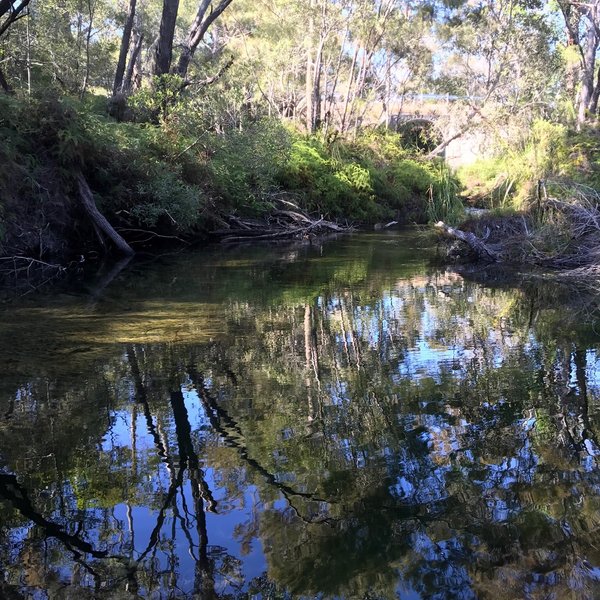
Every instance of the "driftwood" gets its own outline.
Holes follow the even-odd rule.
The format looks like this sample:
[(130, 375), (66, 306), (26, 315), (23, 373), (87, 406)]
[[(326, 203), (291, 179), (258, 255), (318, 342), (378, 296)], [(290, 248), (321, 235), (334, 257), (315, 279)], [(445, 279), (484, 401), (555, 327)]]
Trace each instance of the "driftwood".
[(268, 217), (262, 220), (254, 219), (244, 219), (234, 216), (224, 217), (218, 221), (222, 223), (227, 218), (229, 227), (212, 230), (211, 235), (216, 238), (220, 239), (221, 243), (239, 243), (251, 241), (257, 241), (278, 240), (305, 237), (327, 232), (345, 232), (350, 231), (352, 227), (345, 227), (323, 218), (313, 218), (291, 201), (277, 198), (276, 201), (284, 207), (272, 211)]
[(492, 249), (487, 245), (485, 244), (485, 240), (478, 238), (475, 234), (450, 227), (440, 220), (435, 226), (445, 237), (463, 242), (474, 252), (479, 259), (489, 262), (498, 262), (500, 259), (498, 252)]
[[(92, 193), (86, 180), (82, 173), (78, 173), (77, 178), (80, 197), (84, 208), (91, 220), (98, 234), (98, 230), (110, 240), (121, 253), (132, 256), (135, 252), (124, 239), (112, 226), (97, 208)], [(102, 235), (98, 236), (102, 241)]]
[[(553, 276), (575, 280), (592, 280), (596, 282), (600, 279), (600, 192), (585, 186), (567, 182), (553, 181), (551, 186), (561, 194), (561, 198), (548, 196), (545, 190), (545, 182), (539, 182), (537, 202), (526, 211), (504, 216), (485, 214), (467, 220), (463, 229), (455, 229), (442, 222), (435, 225), (438, 230), (445, 238), (461, 241), (460, 245), (482, 261), (508, 264), (540, 267), (554, 271)], [(461, 248), (454, 247), (452, 253), (460, 252)]]

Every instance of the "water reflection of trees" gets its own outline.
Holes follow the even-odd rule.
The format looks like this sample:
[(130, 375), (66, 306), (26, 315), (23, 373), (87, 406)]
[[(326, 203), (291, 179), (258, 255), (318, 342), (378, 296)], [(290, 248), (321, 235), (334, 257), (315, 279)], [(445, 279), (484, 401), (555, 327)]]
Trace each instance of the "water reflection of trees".
[[(561, 596), (595, 597), (600, 569), (600, 552), (596, 544), (600, 482), (596, 460), (600, 383), (595, 375), (598, 342), (585, 331), (586, 324), (569, 322), (567, 309), (546, 306), (543, 299), (554, 296), (534, 291), (481, 287), (454, 274), (434, 274), (373, 284), (373, 279), (323, 287), (315, 297), (304, 295), (275, 303), (232, 297), (222, 304), (223, 333), (204, 343), (136, 343), (106, 347), (85, 376), (61, 381), (30, 377), (5, 396), (0, 429), (2, 543), (5, 594), (39, 588), (111, 597), (186, 596), (195, 591), (200, 598), (237, 597), (250, 593), (389, 598), (412, 592), (428, 598), (500, 598)], [(255, 564), (261, 551), (265, 558), (264, 570)], [(227, 543), (219, 529), (232, 531)]]

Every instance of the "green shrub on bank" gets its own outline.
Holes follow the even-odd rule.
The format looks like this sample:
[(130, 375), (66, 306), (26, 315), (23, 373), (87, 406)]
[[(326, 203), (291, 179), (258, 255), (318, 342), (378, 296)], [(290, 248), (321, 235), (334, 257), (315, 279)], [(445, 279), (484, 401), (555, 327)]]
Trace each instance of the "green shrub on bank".
[[(438, 163), (423, 160), (403, 149), (398, 135), (369, 131), (351, 142), (339, 139), (326, 143), (319, 134), (307, 137), (277, 121), (264, 119), (223, 132), (203, 130), (187, 113), (183, 119), (177, 104), (162, 112), (159, 124), (116, 121), (106, 114), (106, 103), (93, 96), (81, 102), (66, 97), (16, 98), (0, 95), (0, 159), (4, 167), (0, 172), (0, 228), (8, 241), (0, 252), (12, 248), (42, 255), (66, 244), (64, 236), (71, 235), (86, 243), (94, 239), (77, 197), (76, 175), (81, 170), (95, 195), (99, 208), (114, 226), (125, 231), (140, 229), (180, 235), (209, 229), (220, 217), (232, 213), (261, 216), (274, 209), (274, 197), (286, 192), (305, 209), (328, 218), (370, 223), (384, 219), (424, 222), (429, 204), (449, 191), (450, 174)], [(51, 229), (57, 232), (52, 243), (44, 238)], [(161, 108), (147, 101), (149, 112)]]
[(445, 186), (445, 178), (450, 177), (446, 168), (435, 162), (422, 160), (403, 149), (398, 134), (370, 131), (351, 143), (339, 139), (327, 146), (316, 136), (298, 139), (293, 144), (289, 159), (280, 175), (280, 183), (284, 188), (303, 195), (308, 209), (335, 218), (347, 218), (369, 222), (381, 219), (424, 220), (428, 201), (432, 193), (436, 194)]
[(292, 143), (291, 133), (274, 120), (264, 120), (243, 130), (233, 130), (219, 135), (215, 134), (205, 135), (204, 143), (210, 150), (210, 155), (206, 161), (207, 171), (213, 194), (220, 204), (237, 211), (259, 214), (271, 209), (270, 201), (278, 186), (278, 177), (290, 154)]
[(465, 195), (475, 204), (487, 208), (505, 208), (522, 209), (534, 198), (538, 180), (556, 177), (571, 176), (573, 164), (571, 142), (572, 136), (564, 126), (544, 120), (535, 121), (524, 139), (502, 147), (492, 156), (480, 159), (474, 163), (460, 168), (457, 174)]

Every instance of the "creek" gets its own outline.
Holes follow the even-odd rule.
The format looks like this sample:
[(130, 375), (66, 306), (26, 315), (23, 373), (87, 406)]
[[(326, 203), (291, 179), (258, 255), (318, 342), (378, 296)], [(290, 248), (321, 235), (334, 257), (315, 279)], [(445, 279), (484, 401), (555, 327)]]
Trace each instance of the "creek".
[(133, 261), (102, 289), (90, 282), (46, 296), (26, 297), (0, 313), (0, 598), (261, 598), (436, 599), (600, 598), (600, 443), (600, 338), (594, 299), (545, 283), (515, 281), (501, 272), (460, 272), (432, 265), (433, 249), (414, 231), (349, 235), (312, 244), (218, 248)]

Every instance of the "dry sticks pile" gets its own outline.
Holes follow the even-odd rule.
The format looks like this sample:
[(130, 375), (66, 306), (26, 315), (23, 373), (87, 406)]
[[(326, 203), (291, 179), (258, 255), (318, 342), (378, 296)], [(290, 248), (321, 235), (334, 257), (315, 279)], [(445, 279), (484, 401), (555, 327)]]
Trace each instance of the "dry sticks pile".
[(541, 266), (562, 271), (560, 276), (600, 276), (600, 193), (586, 186), (553, 182), (553, 187), (564, 199), (549, 197), (540, 200), (527, 211), (509, 216), (495, 216), (489, 213), (475, 219), (468, 220), (458, 230), (442, 222), (435, 224), (441, 236), (456, 243), (452, 247), (453, 252), (462, 257), (466, 256), (487, 262)]
[(236, 243), (254, 241), (273, 241), (287, 239), (307, 238), (332, 232), (337, 233), (350, 231), (353, 227), (347, 226), (342, 226), (336, 223), (320, 218), (316, 219), (311, 217), (294, 203), (282, 198), (277, 198), (275, 201), (279, 207), (271, 212), (267, 219), (262, 220), (247, 218), (243, 219), (235, 216), (228, 216), (221, 220), (223, 227), (212, 232), (213, 236), (219, 239), (221, 243)]

